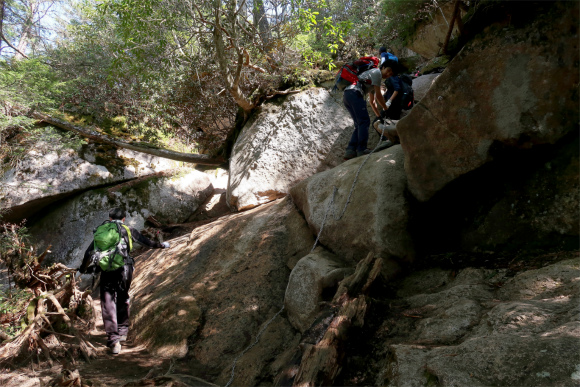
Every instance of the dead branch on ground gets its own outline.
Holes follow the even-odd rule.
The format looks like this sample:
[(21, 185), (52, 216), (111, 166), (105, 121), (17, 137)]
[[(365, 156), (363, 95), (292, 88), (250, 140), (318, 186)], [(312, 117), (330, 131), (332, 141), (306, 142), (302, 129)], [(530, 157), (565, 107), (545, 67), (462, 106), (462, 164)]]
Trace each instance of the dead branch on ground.
[(0, 240), (3, 244), (0, 250), (0, 258), (9, 269), (9, 275), (14, 286), (8, 290), (7, 297), (20, 297), (19, 310), (0, 314), (0, 320), (3, 326), (22, 330), (13, 338), (4, 332), (4, 343), (0, 345), (0, 363), (5, 363), (29, 359), (34, 355), (38, 358), (43, 357), (50, 365), (56, 359), (64, 357), (68, 358), (74, 363), (81, 356), (88, 361), (96, 355), (96, 349), (88, 340), (84, 332), (90, 330), (94, 323), (92, 298), (89, 291), (80, 291), (75, 275), (77, 270), (58, 263), (43, 267), (42, 263), (51, 247), (38, 256), (34, 255), (34, 249), (27, 245), (17, 225), (3, 224), (4, 233), (0, 233)]

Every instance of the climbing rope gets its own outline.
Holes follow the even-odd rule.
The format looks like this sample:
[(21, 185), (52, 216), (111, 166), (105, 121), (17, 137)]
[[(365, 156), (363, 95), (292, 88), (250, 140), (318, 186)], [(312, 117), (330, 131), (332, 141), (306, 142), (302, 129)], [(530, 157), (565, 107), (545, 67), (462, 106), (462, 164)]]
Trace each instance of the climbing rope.
[[(316, 239), (310, 253), (312, 253), (317, 246), (329, 213), (332, 211), (332, 215), (335, 220), (338, 221), (343, 217), (349, 204), (361, 170), (368, 160), (371, 155), (379, 148), (381, 141), (379, 141), (373, 150), (366, 157), (359, 167), (356, 173), (348, 196), (342, 211), (337, 218), (334, 207), (335, 198), (339, 188), (333, 185), (333, 193), (330, 201), (326, 208), (322, 223)], [(224, 387), (229, 387), (233, 381), (235, 374), (235, 370), (237, 362), (240, 358), (258, 343), (261, 336), (272, 322), (280, 315), (285, 308), (284, 304), (281, 309), (262, 327), (256, 336), (255, 341), (242, 351), (233, 361), (231, 375), (230, 379)], [(383, 138), (385, 127), (383, 127), (380, 138)]]
[(283, 310), (284, 310), (284, 306), (282, 306), (282, 308), (263, 326), (258, 333), (254, 342), (245, 349), (243, 350), (241, 354), (236, 357), (234, 361), (232, 366), (231, 377), (225, 387), (229, 387), (233, 381), (235, 374), (235, 370), (237, 361), (247, 352), (257, 344), (262, 334), (278, 315), (280, 315)]

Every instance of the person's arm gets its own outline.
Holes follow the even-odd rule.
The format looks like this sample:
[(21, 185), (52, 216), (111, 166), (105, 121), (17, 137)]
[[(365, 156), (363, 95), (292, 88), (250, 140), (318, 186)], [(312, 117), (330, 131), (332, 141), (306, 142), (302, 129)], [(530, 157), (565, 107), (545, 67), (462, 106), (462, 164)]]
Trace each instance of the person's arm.
[[(375, 87), (375, 91), (369, 93), (369, 102), (372, 109), (376, 116), (379, 117), (380, 115), (380, 114), (376, 105), (375, 97), (376, 91), (376, 85)], [(380, 90), (380, 87), (379, 88)]]
[[(380, 85), (378, 86), (374, 86), (375, 90), (376, 100), (381, 107), (385, 110), (389, 109), (388, 108), (388, 106), (387, 106), (383, 96), (381, 93), (381, 87)], [(378, 110), (379, 109), (375, 110), (378, 111)], [(379, 114), (376, 115), (379, 116)]]
[(90, 256), (94, 249), (94, 242), (91, 242), (86, 250), (84, 254), (83, 260), (81, 265), (77, 270), (82, 274), (86, 273), (88, 266), (90, 262)]
[(165, 245), (156, 241), (153, 241), (142, 235), (139, 231), (132, 227), (129, 227), (133, 241), (145, 246), (152, 248), (164, 248), (169, 247), (169, 245), (166, 241), (167, 246), (163, 246)]

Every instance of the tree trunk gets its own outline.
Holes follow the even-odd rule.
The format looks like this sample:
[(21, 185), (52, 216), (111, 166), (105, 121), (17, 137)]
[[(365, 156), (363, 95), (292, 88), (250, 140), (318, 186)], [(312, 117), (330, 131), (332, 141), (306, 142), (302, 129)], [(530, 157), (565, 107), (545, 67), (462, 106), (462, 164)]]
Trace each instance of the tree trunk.
[[(232, 64), (228, 60), (231, 54), (226, 53), (226, 47), (224, 43), (224, 31), (221, 20), (222, 13), (220, 11), (221, 4), (218, 0), (215, 5), (216, 7), (214, 21), (215, 25), (213, 35), (214, 45), (216, 49), (215, 55), (221, 71), (226, 80), (226, 86), (234, 100), (248, 115), (254, 109), (255, 105), (245, 97), (239, 86), (244, 58), (241, 50), (237, 47), (230, 47), (230, 49), (235, 49), (238, 53), (237, 64), (235, 69), (231, 68)], [(234, 41), (235, 36), (227, 36)], [(232, 34), (236, 31), (225, 32), (227, 34)], [(235, 24), (230, 27), (235, 30)]]
[(269, 24), (265, 12), (263, 0), (254, 0), (253, 15), (254, 25), (259, 32), (260, 36), (265, 47), (268, 46), (271, 39), (271, 33), (269, 29)]
[(128, 143), (108, 136), (89, 129), (77, 126), (65, 121), (37, 112), (32, 112), (30, 115), (34, 118), (50, 124), (65, 130), (74, 132), (82, 136), (98, 142), (104, 143), (131, 150), (169, 159), (191, 163), (206, 165), (222, 165), (225, 161), (222, 157), (212, 157), (208, 155), (183, 153), (164, 149), (154, 148), (149, 148)]
[(459, 14), (459, 19), (460, 17), (460, 7), (459, 9), (460, 0), (455, 0), (453, 12), (451, 21), (449, 24), (448, 32), (447, 32), (445, 40), (443, 45), (442, 50), (444, 54), (447, 54), (447, 50), (448, 46), (454, 27), (455, 22)]
[(39, 5), (36, 1), (26, 2), (26, 17), (23, 23), (19, 42), (17, 47), (17, 51), (14, 57), (15, 60), (19, 60), (23, 58), (23, 55), (28, 47), (29, 43), (32, 39), (33, 35), (32, 30), (33, 28), (34, 18), (37, 12), (37, 9)]
[(345, 349), (350, 327), (363, 325), (367, 306), (365, 297), (370, 286), (380, 273), (382, 265), (382, 259), (373, 257), (373, 253), (369, 253), (367, 257), (358, 264), (354, 274), (346, 278), (341, 282), (332, 302), (332, 308), (336, 311), (325, 331), (322, 339), (315, 344), (303, 344), (304, 353), (292, 385), (301, 387), (320, 386), (328, 386), (333, 384), (341, 369), (343, 360), (346, 356)]
[(16, 47), (5, 37), (3, 28), (4, 24), (3, 25), (5, 14), (5, 10), (6, 6), (5, 4), (5, 0), (0, 0), (0, 52), (2, 48), (1, 45), (2, 41), (3, 41), (18, 54), (25, 58), (28, 58), (25, 54), (19, 51), (17, 47)]

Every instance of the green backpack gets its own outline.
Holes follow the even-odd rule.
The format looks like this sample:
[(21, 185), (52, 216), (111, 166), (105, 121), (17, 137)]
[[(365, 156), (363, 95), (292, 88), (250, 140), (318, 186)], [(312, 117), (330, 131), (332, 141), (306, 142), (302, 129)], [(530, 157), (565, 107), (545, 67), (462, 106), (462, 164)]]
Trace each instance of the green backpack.
[[(125, 225), (120, 222), (112, 221), (107, 221), (95, 229), (94, 234), (94, 251), (91, 257), (91, 263), (99, 267), (104, 271), (114, 271), (124, 266), (128, 254), (132, 249), (132, 239), (130, 229)], [(121, 226), (126, 229), (128, 237), (128, 246), (126, 240), (122, 237), (121, 230)]]

